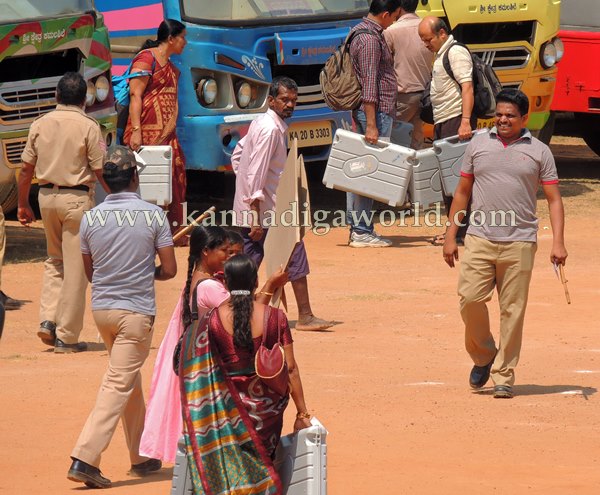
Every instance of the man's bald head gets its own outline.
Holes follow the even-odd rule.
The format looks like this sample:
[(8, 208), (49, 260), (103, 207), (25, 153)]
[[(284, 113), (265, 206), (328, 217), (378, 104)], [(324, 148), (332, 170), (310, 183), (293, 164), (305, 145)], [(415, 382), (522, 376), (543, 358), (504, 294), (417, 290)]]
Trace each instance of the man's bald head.
[(449, 30), (447, 25), (444, 20), (434, 16), (427, 16), (419, 23), (418, 33), (426, 47), (433, 52), (438, 52), (449, 36)]

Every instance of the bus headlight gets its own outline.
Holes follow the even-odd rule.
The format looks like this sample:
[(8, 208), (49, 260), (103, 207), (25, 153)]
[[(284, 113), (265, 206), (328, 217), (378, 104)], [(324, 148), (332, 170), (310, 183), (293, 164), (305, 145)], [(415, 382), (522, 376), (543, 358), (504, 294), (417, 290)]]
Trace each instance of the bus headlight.
[(101, 102), (105, 101), (109, 94), (110, 88), (108, 80), (105, 76), (101, 76), (96, 79), (95, 86), (96, 96), (97, 100)]
[(211, 105), (216, 101), (218, 92), (218, 88), (217, 84), (215, 80), (211, 78), (207, 78), (199, 81), (196, 88), (196, 92), (199, 99), (202, 104), (207, 105)]
[(543, 44), (540, 50), (540, 61), (542, 66), (546, 69), (548, 69), (555, 65), (557, 58), (557, 51), (555, 46), (552, 42), (548, 42)]
[(556, 62), (558, 62), (563, 58), (564, 52), (564, 44), (561, 39), (557, 37), (553, 41), (556, 51)]
[(247, 82), (243, 82), (238, 85), (237, 91), (236, 95), (238, 104), (241, 108), (245, 108), (249, 105), (252, 100), (252, 89), (251, 85)]
[(85, 101), (86, 106), (90, 106), (94, 104), (96, 99), (96, 88), (94, 84), (90, 81), (87, 81), (86, 102)]

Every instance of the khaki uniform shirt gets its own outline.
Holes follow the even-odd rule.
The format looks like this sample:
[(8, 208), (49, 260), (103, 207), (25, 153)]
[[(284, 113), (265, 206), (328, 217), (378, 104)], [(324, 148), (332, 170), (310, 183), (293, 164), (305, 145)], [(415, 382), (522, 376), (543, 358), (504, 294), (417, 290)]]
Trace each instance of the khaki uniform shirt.
[(449, 62), (455, 77), (456, 77), (456, 82), (449, 75), (443, 67), (443, 62), (444, 54), (455, 41), (451, 34), (437, 53), (434, 61), (430, 95), (433, 107), (434, 121), (437, 124), (441, 123), (458, 116), (462, 114), (462, 94), (460, 84), (472, 81), (473, 66), (471, 57), (468, 51), (463, 47), (457, 46), (452, 48), (448, 54)]
[(26, 146), (21, 156), (22, 161), (34, 165), (36, 175), (41, 185), (51, 183), (60, 186), (92, 185), (96, 182), (95, 170), (101, 170), (103, 166), (105, 147), (98, 122), (91, 117), (87, 116), (81, 108), (75, 106), (58, 104), (55, 110), (36, 119), (31, 125)]

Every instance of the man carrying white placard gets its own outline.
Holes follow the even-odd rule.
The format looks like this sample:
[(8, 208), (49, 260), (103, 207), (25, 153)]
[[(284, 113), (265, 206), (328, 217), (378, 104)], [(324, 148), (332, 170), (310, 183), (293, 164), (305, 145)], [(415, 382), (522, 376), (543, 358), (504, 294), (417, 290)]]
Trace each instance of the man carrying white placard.
[[(285, 77), (276, 77), (273, 81), (268, 99), (269, 109), (264, 115), (253, 121), (246, 136), (237, 145), (232, 156), (232, 164), (236, 177), (236, 188), (234, 200), (234, 224), (241, 228), (241, 233), (244, 238), (244, 252), (260, 265), (264, 256), (264, 244), (270, 220), (275, 210), (277, 187), (284, 169), (287, 157), (286, 133), (287, 126), (284, 120), (292, 116), (298, 96), (298, 87), (292, 79)], [(296, 330), (313, 331), (324, 330), (334, 324), (313, 316), (309, 298), (307, 278), (309, 267), (304, 245), (301, 241), (293, 251), (287, 269), (297, 302), (299, 314)]]

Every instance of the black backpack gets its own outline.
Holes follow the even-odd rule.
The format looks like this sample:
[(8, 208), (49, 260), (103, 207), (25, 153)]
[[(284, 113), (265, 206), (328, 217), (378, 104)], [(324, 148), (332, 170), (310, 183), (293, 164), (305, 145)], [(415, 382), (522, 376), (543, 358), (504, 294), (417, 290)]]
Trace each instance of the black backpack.
[[(473, 77), (474, 101), (473, 114), (478, 118), (489, 118), (495, 116), (496, 102), (496, 95), (502, 90), (502, 86), (493, 68), (482, 60), (478, 55), (472, 53), (467, 46), (461, 43), (455, 42), (445, 52), (442, 60), (444, 69), (451, 78), (458, 84), (452, 70), (449, 58), (449, 52), (452, 47), (456, 45), (466, 48), (470, 53), (473, 65)], [(422, 108), (421, 113), (421, 118), (425, 123), (433, 124), (433, 108), (430, 97), (430, 82), (425, 89), (421, 101)]]

